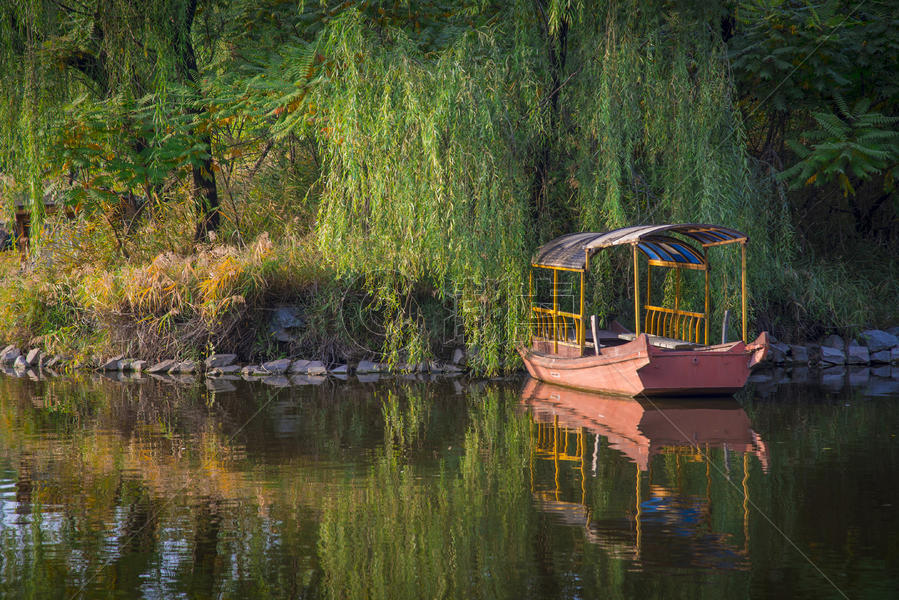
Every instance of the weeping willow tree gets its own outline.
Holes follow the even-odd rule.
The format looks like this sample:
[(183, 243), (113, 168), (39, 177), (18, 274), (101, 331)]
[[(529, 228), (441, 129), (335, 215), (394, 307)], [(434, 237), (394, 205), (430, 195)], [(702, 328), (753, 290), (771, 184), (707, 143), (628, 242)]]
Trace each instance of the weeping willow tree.
[(441, 297), (458, 294), (469, 345), (480, 347), (485, 367), (497, 369), (507, 341), (514, 338), (523, 315), (518, 297), (533, 226), (528, 217), (529, 174), (528, 160), (541, 117), (528, 109), (542, 86), (532, 56), (512, 56), (493, 30), (471, 31), (442, 51), (427, 56), (400, 30), (381, 36), (368, 30), (358, 15), (349, 14), (322, 39), (321, 51), (333, 65), (328, 84), (316, 89), (314, 101), (328, 108), (320, 133), (325, 166), (317, 235), (322, 247), (343, 271), (363, 274), (368, 288), (376, 295), (378, 310), (387, 317), (387, 352), (395, 357), (405, 348), (413, 359), (426, 353), (427, 333), (409, 298), (423, 285)]
[[(310, 184), (306, 196), (287, 200), (311, 205), (318, 218), (309, 226), (325, 259), (348, 281), (363, 281), (388, 357), (415, 362), (435, 353), (439, 333), (424, 303), (453, 301), (476, 367), (491, 373), (514, 364), (513, 344), (527, 335), (527, 269), (530, 255), (540, 243), (569, 231), (675, 221), (715, 221), (749, 232), (754, 306), (763, 307), (773, 291), (783, 288), (794, 239), (780, 197), (748, 159), (721, 35), (725, 4), (618, 1), (521, 0), (320, 2), (159, 0), (144, 3), (34, 0), (23, 3), (1, 0), (3, 32), (0, 81), (11, 102), (0, 108), (0, 169), (36, 199), (47, 178), (65, 181), (74, 201), (104, 207), (130, 202), (139, 206), (194, 196), (198, 239), (217, 225), (218, 203), (216, 169), (251, 144), (265, 149), (248, 173), (285, 152), (284, 138), (308, 141)], [(592, 312), (610, 314), (630, 305), (623, 296), (626, 261), (598, 260), (594, 270), (612, 279), (593, 298)], [(736, 305), (738, 278), (734, 275), (714, 291), (716, 311)], [(214, 145), (216, 137), (232, 139), (233, 148)]]
[(139, 3), (116, 1), (57, 2), (50, 0), (2, 1), (2, 44), (0, 48), (1, 88), (10, 101), (0, 111), (0, 169), (7, 176), (6, 187), (28, 190), (33, 216), (40, 219), (45, 186), (52, 183), (65, 188), (64, 199), (72, 204), (98, 206), (102, 211), (117, 210), (127, 203), (133, 211), (146, 203), (164, 199), (163, 185), (189, 173), (188, 190), (195, 203), (198, 239), (218, 226), (218, 197), (208, 124), (204, 120), (194, 28), (200, 0), (163, 0)]
[[(606, 1), (598, 6), (541, 1), (471, 6), (472, 26), (440, 44), (422, 44), (413, 27), (376, 23), (363, 11), (348, 10), (321, 32), (317, 42), (318, 77), (309, 79), (305, 106), (320, 107), (302, 126), (315, 128), (324, 160), (317, 237), (326, 255), (346, 274), (362, 275), (386, 321), (386, 349), (395, 359), (402, 349), (413, 356), (426, 354), (429, 333), (412, 300), (416, 293), (459, 297), (467, 344), (477, 347), (480, 366), (491, 372), (506, 364), (515, 341), (524, 338), (526, 271), (530, 254), (540, 242), (572, 230), (600, 230), (638, 223), (701, 221), (722, 223), (750, 233), (755, 298), (764, 298), (776, 284), (768, 275), (789, 260), (793, 240), (785, 210), (746, 157), (720, 30), (721, 6)], [(718, 310), (736, 305), (739, 281), (735, 275), (715, 292)], [(596, 296), (596, 303), (613, 304), (622, 298), (612, 285)], [(608, 275), (623, 274), (613, 261), (598, 267)]]
[[(690, 222), (720, 223), (737, 228), (750, 235), (751, 290), (759, 307), (770, 294), (786, 285), (782, 275), (793, 257), (793, 235), (786, 204), (773, 179), (764, 179), (746, 154), (740, 117), (733, 103), (734, 93), (718, 22), (724, 13), (720, 6), (702, 4), (664, 11), (647, 4), (611, 3), (595, 22), (580, 29), (586, 33), (583, 42), (575, 45), (575, 61), (584, 69), (563, 92), (563, 105), (569, 107), (572, 213), (567, 223), (584, 230), (599, 230), (639, 223)], [(716, 314), (739, 306), (738, 253), (713, 251), (719, 286), (714, 289)]]

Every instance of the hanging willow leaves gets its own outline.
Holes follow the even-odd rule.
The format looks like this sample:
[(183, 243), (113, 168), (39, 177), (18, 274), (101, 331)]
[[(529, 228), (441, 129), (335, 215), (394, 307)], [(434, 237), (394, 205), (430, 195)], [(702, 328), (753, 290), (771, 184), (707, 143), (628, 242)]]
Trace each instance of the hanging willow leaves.
[[(699, 8), (679, 14), (649, 10), (653, 18), (634, 19), (636, 4), (609, 5), (600, 11), (565, 11), (549, 14), (541, 31), (538, 19), (522, 17), (534, 6), (515, 3), (488, 24), (469, 31), (438, 51), (423, 51), (412, 35), (401, 29), (374, 27), (364, 13), (349, 11), (323, 33), (316, 44), (323, 61), (318, 81), (308, 88), (310, 105), (321, 108), (320, 118), (302, 121), (315, 127), (325, 161), (322, 176), (323, 192), (317, 229), (319, 244), (344, 273), (362, 274), (391, 323), (386, 347), (396, 358), (400, 349), (425, 349), (426, 331), (407, 298), (424, 287), (441, 297), (458, 294), (468, 343), (479, 348), (485, 369), (497, 369), (523, 334), (526, 269), (529, 255), (540, 241), (574, 229), (603, 229), (641, 222), (711, 221), (746, 229), (753, 238), (754, 263), (764, 270), (789, 259), (791, 235), (783, 205), (774, 204), (760, 215), (756, 189), (732, 102), (732, 88), (721, 40), (703, 31), (715, 14)], [(737, 280), (717, 294), (721, 311), (735, 301)], [(562, 26), (578, 38), (575, 45), (558, 37)], [(535, 184), (540, 188), (537, 213), (533, 213)], [(607, 293), (596, 300), (614, 301)]]

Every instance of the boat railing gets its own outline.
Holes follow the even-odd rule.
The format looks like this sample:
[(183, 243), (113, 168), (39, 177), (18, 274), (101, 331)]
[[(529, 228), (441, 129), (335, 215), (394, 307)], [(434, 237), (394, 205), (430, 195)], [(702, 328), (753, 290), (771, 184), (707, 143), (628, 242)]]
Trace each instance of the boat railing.
[(556, 346), (560, 343), (581, 346), (585, 339), (584, 318), (579, 314), (537, 306), (532, 306), (532, 334), (534, 339), (551, 342)]
[(708, 327), (708, 321), (706, 313), (701, 313), (650, 305), (644, 305), (645, 312), (644, 323), (644, 331), (648, 334), (663, 337), (680, 339), (698, 344), (702, 343), (701, 339)]

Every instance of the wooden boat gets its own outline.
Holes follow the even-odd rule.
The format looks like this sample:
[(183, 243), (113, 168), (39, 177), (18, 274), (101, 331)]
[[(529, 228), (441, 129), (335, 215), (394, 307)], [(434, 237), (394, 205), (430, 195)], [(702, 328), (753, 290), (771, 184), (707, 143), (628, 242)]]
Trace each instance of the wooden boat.
[[(746, 257), (747, 235), (723, 226), (697, 224), (673, 224), (629, 227), (603, 233), (575, 233), (559, 237), (539, 248), (532, 262), (532, 268), (546, 269), (552, 272), (552, 306), (534, 303), (534, 273), (532, 269), (530, 287), (532, 319), (529, 344), (520, 346), (518, 350), (530, 375), (542, 381), (581, 389), (633, 396), (696, 395), (732, 394), (743, 387), (753, 366), (763, 360), (768, 348), (768, 336), (764, 332), (751, 344), (747, 338)], [(593, 316), (590, 340), (587, 334), (584, 294), (585, 276), (592, 255), (601, 250), (624, 245), (632, 247), (635, 307), (635, 328), (632, 333), (616, 322), (607, 329), (598, 329)], [(742, 261), (742, 340), (709, 346), (710, 298), (708, 248), (736, 243), (740, 245)], [(686, 311), (681, 306), (681, 272), (686, 269), (705, 273), (705, 305), (703, 311)], [(652, 305), (652, 266), (674, 269), (675, 278), (673, 306)], [(560, 310), (560, 273), (579, 277), (579, 312)], [(647, 257), (646, 303), (641, 306), (640, 289), (640, 255)], [(703, 251), (696, 249), (691, 242), (701, 244)], [(561, 299), (575, 301), (573, 294)]]

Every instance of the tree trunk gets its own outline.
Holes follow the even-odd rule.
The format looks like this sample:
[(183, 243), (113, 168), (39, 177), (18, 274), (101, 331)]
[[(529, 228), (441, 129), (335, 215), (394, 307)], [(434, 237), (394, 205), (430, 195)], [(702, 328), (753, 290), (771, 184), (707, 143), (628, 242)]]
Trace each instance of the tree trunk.
[(194, 200), (197, 212), (197, 223), (195, 233), (195, 241), (201, 241), (209, 237), (209, 233), (217, 230), (220, 223), (220, 204), (211, 153), (211, 137), (208, 133), (201, 137), (201, 142), (209, 148), (207, 158), (198, 164), (194, 163), (192, 169)]
[[(215, 176), (214, 163), (212, 155), (211, 135), (207, 131), (202, 133), (195, 131), (198, 139), (207, 149), (204, 159), (192, 162), (193, 198), (197, 214), (197, 221), (195, 233), (195, 241), (202, 241), (208, 238), (210, 233), (218, 229), (220, 222), (220, 203)], [(190, 0), (187, 4), (183, 28), (180, 32), (181, 38), (178, 44), (182, 57), (182, 77), (194, 87), (199, 87), (199, 76), (195, 53), (191, 38), (191, 31), (197, 7), (197, 0)], [(193, 111), (196, 116), (202, 112), (198, 106)]]

